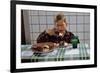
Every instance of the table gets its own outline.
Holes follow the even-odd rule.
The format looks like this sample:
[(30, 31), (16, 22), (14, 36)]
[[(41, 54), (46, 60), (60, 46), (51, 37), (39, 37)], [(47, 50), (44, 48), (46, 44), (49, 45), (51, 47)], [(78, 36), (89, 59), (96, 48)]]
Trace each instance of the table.
[(45, 54), (37, 54), (35, 53), (30, 49), (32, 45), (21, 45), (21, 61), (22, 63), (31, 62), (37, 62), (52, 61), (57, 61), (72, 60), (86, 60), (90, 59), (90, 49), (88, 45), (89, 44), (78, 44), (78, 47), (74, 49), (74, 47), (73, 49), (71, 44), (67, 47), (63, 47), (55, 48), (52, 52)]

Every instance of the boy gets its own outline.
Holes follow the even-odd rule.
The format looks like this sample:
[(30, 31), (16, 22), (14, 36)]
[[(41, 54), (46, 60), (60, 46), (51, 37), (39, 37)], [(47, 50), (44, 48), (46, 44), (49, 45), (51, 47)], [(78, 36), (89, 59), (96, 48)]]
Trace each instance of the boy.
[(67, 31), (66, 27), (68, 27), (68, 25), (66, 21), (66, 19), (64, 15), (60, 13), (61, 14), (58, 14), (55, 18), (55, 19), (54, 23), (55, 21), (54, 28), (46, 30), (39, 35), (37, 39), (37, 43), (38, 45), (39, 43), (38, 48), (39, 46), (46, 49), (41, 51), (47, 51), (53, 47), (61, 46), (64, 45), (62, 46), (67, 46), (69, 42), (70, 44), (71, 42), (72, 37), (74, 37), (74, 34), (71, 32)]

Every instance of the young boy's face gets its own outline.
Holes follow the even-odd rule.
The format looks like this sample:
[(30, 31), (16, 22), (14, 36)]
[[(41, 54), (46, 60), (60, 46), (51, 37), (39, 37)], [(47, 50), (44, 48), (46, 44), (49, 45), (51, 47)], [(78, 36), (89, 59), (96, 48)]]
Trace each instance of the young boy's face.
[(63, 33), (66, 29), (67, 25), (64, 21), (65, 20), (60, 20), (56, 22), (56, 28), (59, 33)]

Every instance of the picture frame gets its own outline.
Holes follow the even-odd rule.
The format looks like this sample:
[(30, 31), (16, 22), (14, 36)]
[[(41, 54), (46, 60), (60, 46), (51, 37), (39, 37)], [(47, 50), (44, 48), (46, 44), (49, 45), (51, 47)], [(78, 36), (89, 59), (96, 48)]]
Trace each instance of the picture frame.
[[(29, 1), (11, 1), (11, 27), (10, 25), (11, 29), (10, 31), (11, 33), (11, 38), (10, 36), (11, 41), (10, 43), (11, 49), (11, 53), (10, 58), (11, 56), (11, 63), (10, 61), (11, 67), (10, 65), (11, 70), (9, 71), (14, 72), (21, 72), (38, 71), (54, 70), (69, 69), (73, 69), (86, 68), (97, 67), (97, 6), (93, 5), (86, 5), (76, 4), (72, 4), (56, 3), (41, 2)], [(86, 12), (90, 13), (90, 49), (91, 47), (90, 52), (90, 58), (89, 60), (85, 60), (83, 64), (82, 65), (83, 60), (77, 62), (77, 59), (76, 61), (68, 62), (69, 61), (51, 62), (44, 62), (46, 63), (42, 62), (38, 63), (31, 62), (30, 64), (24, 63), (21, 62), (21, 56), (20, 58), (21, 52), (20, 54), (21, 50), (20, 51), (21, 47), (21, 26), (22, 22), (21, 17), (21, 11), (24, 10), (28, 10), (28, 8), (31, 10), (37, 10), (37, 11), (42, 9), (43, 10), (56, 11), (54, 10), (59, 11), (66, 11), (68, 10), (74, 12), (72, 11), (77, 12)], [(52, 65), (48, 65), (48, 63), (50, 64)], [(73, 62), (73, 64), (71, 63)], [(77, 64), (78, 63), (80, 64)]]

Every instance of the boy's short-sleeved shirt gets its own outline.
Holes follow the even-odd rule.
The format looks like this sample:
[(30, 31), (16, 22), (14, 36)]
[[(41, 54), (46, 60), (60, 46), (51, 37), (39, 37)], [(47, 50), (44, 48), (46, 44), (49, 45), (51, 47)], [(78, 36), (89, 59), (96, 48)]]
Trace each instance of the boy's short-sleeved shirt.
[(74, 34), (73, 33), (66, 30), (65, 31), (63, 36), (59, 36), (59, 32), (58, 32), (53, 29), (51, 30), (46, 31), (46, 30), (39, 35), (37, 39), (37, 43), (50, 42), (56, 43), (60, 43), (62, 41), (69, 43), (71, 43), (71, 39), (73, 38)]

